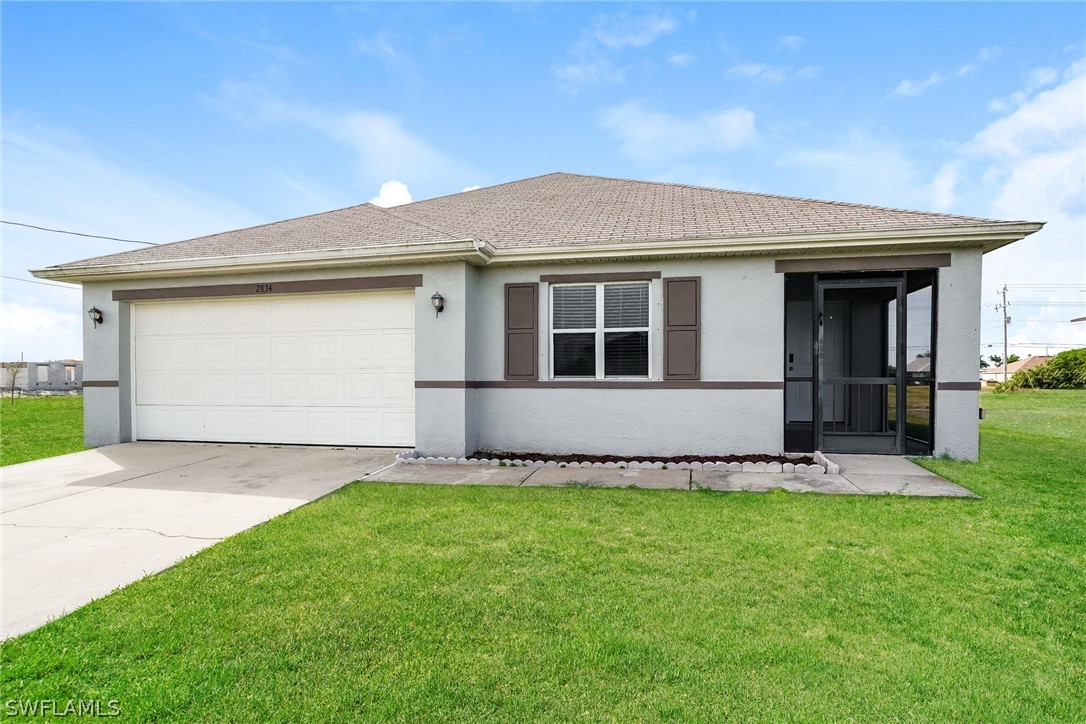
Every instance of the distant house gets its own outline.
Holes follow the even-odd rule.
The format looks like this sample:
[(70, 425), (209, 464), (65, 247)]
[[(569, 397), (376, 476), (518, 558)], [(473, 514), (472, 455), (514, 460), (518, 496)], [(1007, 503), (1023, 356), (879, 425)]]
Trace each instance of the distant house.
[[(84, 317), (86, 443), (92, 446), (137, 439), (292, 444), (413, 446), (422, 454), (458, 457), (482, 450), (631, 455), (671, 455), (824, 451), (977, 457), (982, 256), (1039, 230), (1042, 223), (995, 220), (695, 187), (558, 173), (386, 208), (370, 204), (35, 270), (36, 277), (83, 284)], [(916, 352), (930, 356), (910, 367)]]
[(1038, 355), (1016, 361), (1009, 364), (983, 369), (980, 372), (981, 380), (990, 385), (994, 385), (1004, 380), (1004, 368), (1006, 368), (1006, 377), (1009, 379), (1016, 371), (1031, 369), (1044, 364), (1053, 358), (1052, 356)]
[[(83, 360), (66, 359), (46, 362), (2, 362), (3, 374), (0, 383), (4, 389), (10, 390), (13, 385), (15, 389), (30, 392), (44, 391), (57, 392), (82, 389), (83, 377)], [(14, 386), (11, 375), (15, 369)]]

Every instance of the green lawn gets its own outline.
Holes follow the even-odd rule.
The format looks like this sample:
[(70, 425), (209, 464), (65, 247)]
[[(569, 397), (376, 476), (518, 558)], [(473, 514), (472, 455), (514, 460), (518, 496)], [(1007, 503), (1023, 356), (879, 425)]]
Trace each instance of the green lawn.
[(83, 397), (58, 397), (16, 398), (14, 402), (8, 397), (0, 398), (0, 465), (7, 465), (79, 451), (85, 449), (83, 442)]
[(115, 699), (129, 718), (181, 721), (238, 721), (380, 719), (530, 720), (917, 720), (1080, 721), (1086, 719), (1086, 486), (1086, 391), (984, 396), (983, 463), (929, 461), (928, 466), (982, 494), (980, 500), (591, 489), (534, 489), (357, 484), (243, 534), (2, 646), (2, 699)]

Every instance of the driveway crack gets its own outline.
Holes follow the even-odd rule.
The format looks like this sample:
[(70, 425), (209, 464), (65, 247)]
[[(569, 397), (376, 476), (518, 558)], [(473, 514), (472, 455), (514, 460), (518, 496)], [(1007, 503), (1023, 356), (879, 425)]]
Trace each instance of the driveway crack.
[(0, 523), (0, 526), (4, 526), (16, 528), (53, 529), (57, 529), (84, 530), (88, 531), (99, 530), (122, 531), (139, 531), (152, 533), (165, 538), (182, 538), (194, 540), (219, 541), (225, 540), (223, 537), (212, 537), (196, 536), (181, 534), (169, 534), (149, 528), (135, 527), (86, 526), (64, 526), (42, 525), (31, 525), (12, 523)]

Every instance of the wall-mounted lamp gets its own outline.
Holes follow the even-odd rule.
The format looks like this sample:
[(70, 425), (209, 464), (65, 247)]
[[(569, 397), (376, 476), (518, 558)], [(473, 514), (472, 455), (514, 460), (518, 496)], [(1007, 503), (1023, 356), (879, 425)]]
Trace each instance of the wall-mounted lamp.
[(99, 324), (103, 323), (103, 314), (101, 310), (96, 307), (93, 307), (87, 311), (88, 315), (94, 324), (95, 329)]
[(436, 293), (431, 297), (431, 301), (436, 313), (435, 312), (435, 317), (439, 315), (444, 309), (444, 297), (440, 293)]

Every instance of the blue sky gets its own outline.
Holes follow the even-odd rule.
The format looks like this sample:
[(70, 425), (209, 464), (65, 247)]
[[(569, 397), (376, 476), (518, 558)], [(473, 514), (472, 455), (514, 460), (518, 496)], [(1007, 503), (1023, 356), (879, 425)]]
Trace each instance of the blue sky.
[[(386, 205), (561, 170), (1005, 218), (1049, 221), (1044, 232), (986, 257), (985, 302), (1002, 283), (1086, 285), (1086, 6), (1080, 3), (742, 4), (276, 4), (3, 3), (3, 219), (158, 243), (380, 199)], [(81, 304), (73, 291), (3, 279), (3, 359), (81, 356)], [(1066, 322), (1086, 313), (1086, 294), (1072, 289), (1018, 289), (1011, 294), (1013, 352), (1037, 353), (1052, 345), (1086, 344), (1086, 326)], [(26, 269), (135, 247), (4, 226), (3, 274), (26, 278)], [(1002, 343), (998, 315), (986, 308), (981, 341)], [(1055, 306), (1015, 306), (1016, 301), (1061, 302)]]

